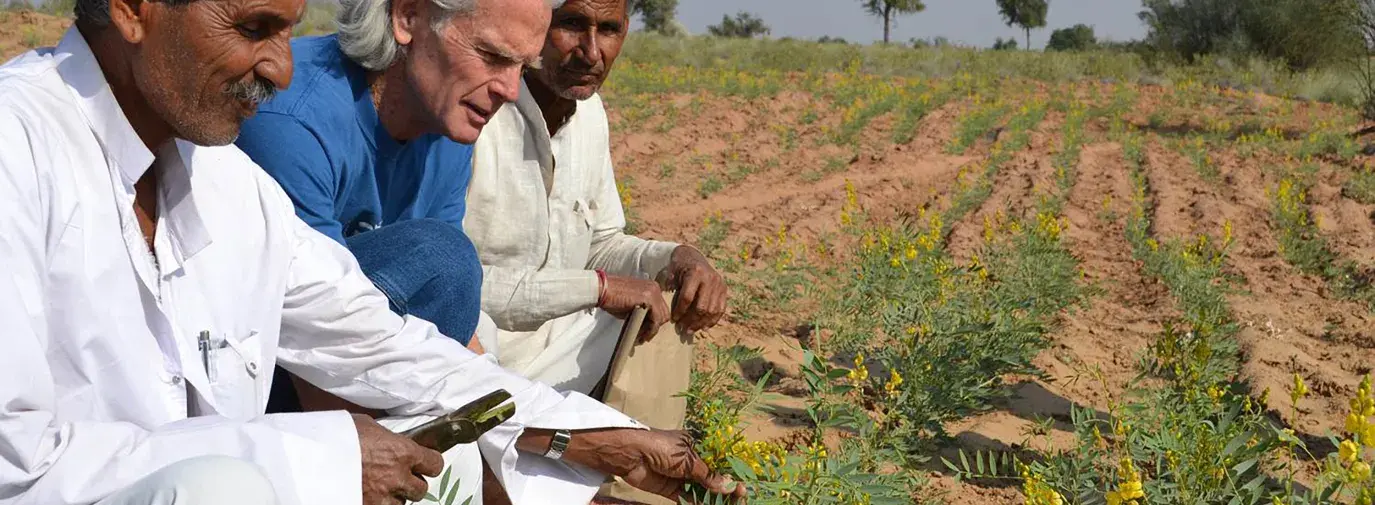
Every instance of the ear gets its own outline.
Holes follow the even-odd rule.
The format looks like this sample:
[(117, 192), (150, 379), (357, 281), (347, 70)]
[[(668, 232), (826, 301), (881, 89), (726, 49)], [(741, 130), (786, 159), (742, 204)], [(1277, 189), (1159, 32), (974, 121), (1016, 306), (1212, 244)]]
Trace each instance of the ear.
[(144, 24), (147, 20), (146, 17), (148, 4), (143, 0), (109, 0), (109, 12), (113, 27), (118, 30), (124, 40), (132, 44), (139, 44), (146, 35)]
[(412, 40), (417, 29), (421, 28), (420, 9), (420, 0), (392, 0), (391, 5), (391, 14), (393, 34), (398, 44), (405, 46), (409, 45)]

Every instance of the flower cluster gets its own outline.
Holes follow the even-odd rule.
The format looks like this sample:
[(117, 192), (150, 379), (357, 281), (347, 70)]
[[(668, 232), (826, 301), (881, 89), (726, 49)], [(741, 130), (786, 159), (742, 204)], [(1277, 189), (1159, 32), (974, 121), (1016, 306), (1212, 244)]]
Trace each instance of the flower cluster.
[(1062, 495), (1056, 491), (1048, 484), (1043, 479), (1040, 475), (1031, 472), (1024, 466), (1022, 470), (1023, 486), (1023, 493), (1026, 497), (1025, 505), (1063, 505), (1065, 501)]
[(1107, 493), (1106, 499), (1107, 505), (1138, 505), (1145, 497), (1143, 485), (1139, 474), (1130, 458), (1123, 458), (1118, 470), (1119, 484), (1117, 490)]

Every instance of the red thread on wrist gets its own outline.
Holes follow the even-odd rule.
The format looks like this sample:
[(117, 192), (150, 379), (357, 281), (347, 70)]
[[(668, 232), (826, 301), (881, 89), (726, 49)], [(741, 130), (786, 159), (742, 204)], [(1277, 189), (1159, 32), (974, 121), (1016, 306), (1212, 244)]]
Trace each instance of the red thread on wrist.
[(599, 294), (597, 302), (597, 307), (604, 306), (608, 288), (607, 285), (607, 275), (604, 270), (598, 269), (595, 271), (598, 277), (599, 285)]

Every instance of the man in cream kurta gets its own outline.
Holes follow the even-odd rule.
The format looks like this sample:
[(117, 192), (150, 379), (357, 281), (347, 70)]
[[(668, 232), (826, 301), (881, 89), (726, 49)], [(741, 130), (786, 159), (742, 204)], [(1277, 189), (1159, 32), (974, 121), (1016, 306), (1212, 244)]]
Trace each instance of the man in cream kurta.
[[(555, 10), (538, 70), (527, 70), (518, 99), (497, 111), (476, 143), (464, 227), (478, 251), (484, 270), (482, 306), (500, 328), (498, 353), (501, 364), (563, 391), (589, 392), (599, 384), (616, 346), (622, 317), (637, 305), (647, 306), (650, 312), (640, 338), (652, 337), (660, 326), (671, 320), (680, 331), (691, 332), (714, 326), (726, 309), (725, 282), (698, 250), (678, 244), (638, 238), (624, 233), (625, 219), (612, 166), (606, 110), (596, 91), (610, 71), (629, 25), (624, 0), (571, 0)], [(677, 291), (670, 308), (660, 289)], [(667, 402), (678, 391), (662, 392)]]
[[(148, 68), (162, 68), (168, 46), (184, 54), (206, 54), (199, 46), (228, 40), (187, 41), (164, 25), (207, 15), (235, 2), (204, 3), (186, 7), (143, 6), (156, 14), (142, 26), (165, 46), (143, 40), (135, 56), (126, 45), (134, 42), (80, 18), (57, 47), (34, 51), (0, 67), (0, 215), (0, 265), (0, 319), (7, 326), (0, 361), (0, 504), (180, 503), (217, 494), (196, 487), (210, 483), (248, 504), (359, 504), (380, 456), (368, 453), (362, 435), (367, 423), (342, 412), (262, 415), (275, 363), (335, 395), (398, 416), (441, 415), (498, 388), (512, 392), (517, 416), (480, 438), (478, 445), (515, 503), (586, 503), (607, 471), (600, 450), (660, 455), (667, 438), (623, 444), (616, 439), (655, 436), (633, 421), (579, 394), (563, 394), (505, 371), (488, 357), (477, 357), (421, 319), (396, 316), (347, 250), (300, 222), (282, 189), (234, 146), (205, 147), (174, 136), (146, 146), (155, 117), (128, 118), (122, 100), (167, 100), (136, 87), (118, 58), (147, 58)], [(530, 453), (532, 431), (592, 429), (574, 432), (563, 462)], [(149, 173), (156, 175), (156, 234), (148, 234), (139, 211)], [(261, 48), (260, 56), (289, 63), (252, 74), (276, 84), (291, 61), (283, 44)], [(259, 5), (282, 22), (273, 25), (287, 33), (303, 2)], [(195, 77), (226, 63), (191, 60), (168, 70)], [(224, 117), (210, 105), (175, 112), (201, 116), (204, 126)], [(217, 102), (221, 88), (210, 86), (206, 98), (222, 107), (256, 103), (252, 98)], [(610, 446), (575, 457), (574, 452), (606, 442)], [(714, 477), (695, 479), (720, 488)]]

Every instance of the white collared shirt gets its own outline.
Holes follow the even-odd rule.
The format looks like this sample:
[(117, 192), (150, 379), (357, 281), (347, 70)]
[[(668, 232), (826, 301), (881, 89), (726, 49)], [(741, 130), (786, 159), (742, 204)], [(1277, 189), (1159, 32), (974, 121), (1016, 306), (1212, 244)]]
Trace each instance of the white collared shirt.
[[(588, 469), (517, 452), (514, 442), (524, 428), (641, 427), (628, 418), (584, 396), (560, 394), (499, 368), (491, 357), (477, 357), (421, 319), (397, 317), (345, 248), (301, 223), (282, 189), (235, 147), (199, 147), (178, 139), (154, 156), (143, 144), (122, 112), (83, 37), (73, 27), (57, 47), (28, 53), (0, 67), (0, 266), (0, 320), (6, 326), (0, 358), (0, 503), (90, 504), (171, 463), (199, 455), (218, 454), (244, 459), (265, 468), (283, 504), (357, 504), (361, 502), (359, 446), (351, 417), (342, 412), (263, 415), (275, 364), (347, 400), (396, 415), (443, 414), (500, 387), (515, 395), (517, 417), (487, 434), (477, 443), (517, 504), (586, 503), (604, 478)], [(133, 212), (134, 184), (148, 169), (159, 170), (160, 190), (153, 263)], [(211, 338), (204, 354), (198, 340), (203, 331)]]
[[(569, 121), (552, 137), (540, 110), (522, 79), (519, 99), (498, 109), (475, 144), (472, 182), (469, 187), (464, 228), (476, 247), (484, 267), (482, 307), (499, 328), (500, 364), (564, 391), (589, 392), (606, 372), (618, 327), (603, 335), (589, 335), (597, 325), (596, 306), (600, 293), (595, 268), (616, 275), (654, 279), (666, 267), (679, 244), (641, 239), (624, 233), (625, 214), (618, 194), (609, 145), (609, 131), (605, 109), (598, 95), (579, 102)], [(589, 342), (589, 337), (611, 338), (611, 342)]]

